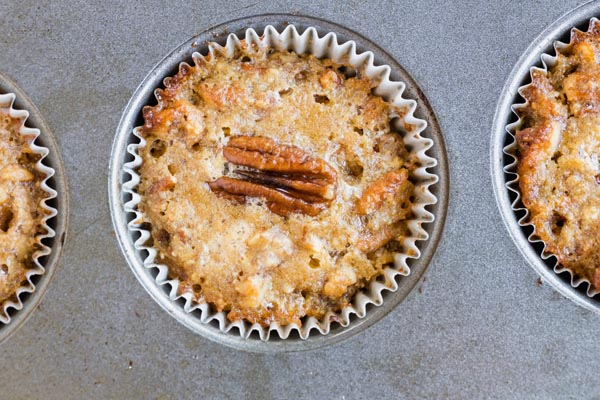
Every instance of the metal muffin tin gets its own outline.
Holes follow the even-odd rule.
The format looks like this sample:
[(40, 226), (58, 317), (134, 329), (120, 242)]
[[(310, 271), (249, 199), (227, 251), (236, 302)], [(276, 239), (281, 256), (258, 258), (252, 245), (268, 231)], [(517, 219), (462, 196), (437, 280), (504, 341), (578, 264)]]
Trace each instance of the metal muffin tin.
[(68, 192), (65, 172), (59, 150), (51, 130), (43, 119), (39, 111), (22, 90), (8, 77), (0, 72), (0, 93), (14, 93), (16, 97), (13, 108), (29, 111), (29, 116), (24, 124), (28, 127), (40, 129), (40, 135), (35, 142), (48, 149), (49, 153), (44, 159), (44, 164), (55, 170), (55, 175), (48, 180), (48, 185), (57, 191), (57, 197), (47, 202), (57, 210), (57, 215), (47, 221), (48, 226), (55, 231), (55, 237), (44, 239), (44, 243), (51, 249), (51, 253), (47, 256), (40, 258), (41, 263), (45, 270), (44, 275), (36, 275), (32, 277), (32, 281), (35, 285), (35, 290), (31, 293), (25, 293), (20, 296), (24, 307), (20, 310), (10, 309), (9, 314), (12, 320), (7, 324), (0, 323), (0, 343), (4, 341), (16, 331), (31, 315), (41, 300), (54, 275), (65, 242), (68, 219)]
[[(448, 163), (444, 142), (438, 121), (425, 95), (407, 72), (390, 55), (373, 43), (349, 29), (327, 21), (310, 17), (282, 14), (266, 14), (234, 20), (208, 29), (179, 46), (155, 66), (138, 88), (126, 107), (116, 132), (109, 169), (109, 200), (113, 223), (120, 246), (135, 276), (158, 304), (177, 320), (193, 331), (210, 339), (232, 347), (250, 351), (266, 352), (297, 351), (313, 349), (338, 342), (364, 330), (382, 318), (404, 299), (420, 280), (435, 252), (443, 230), (448, 202), (449, 182)], [(431, 171), (439, 177), (439, 182), (430, 188), (439, 201), (428, 208), (435, 215), (435, 222), (426, 225), (429, 240), (417, 242), (422, 254), (420, 258), (410, 262), (411, 274), (400, 281), (398, 290), (394, 293), (385, 290), (383, 306), (370, 308), (364, 319), (355, 318), (347, 328), (338, 325), (332, 326), (330, 333), (326, 335), (311, 335), (306, 341), (291, 336), (285, 340), (272, 338), (267, 343), (256, 339), (244, 339), (234, 333), (222, 333), (215, 325), (202, 323), (195, 312), (189, 313), (183, 310), (182, 303), (170, 301), (167, 290), (155, 284), (154, 274), (143, 266), (144, 256), (134, 248), (134, 240), (126, 225), (134, 216), (125, 213), (123, 205), (128, 200), (121, 190), (121, 184), (129, 179), (123, 171), (123, 164), (131, 159), (125, 148), (136, 140), (132, 132), (133, 128), (143, 123), (141, 111), (144, 106), (155, 103), (154, 90), (163, 86), (163, 78), (176, 74), (179, 64), (183, 61), (191, 62), (191, 54), (196, 51), (204, 53), (207, 42), (214, 41), (224, 43), (229, 33), (235, 33), (241, 36), (247, 28), (252, 28), (261, 33), (266, 25), (272, 25), (279, 30), (292, 22), (301, 31), (311, 26), (316, 28), (320, 35), (331, 31), (337, 34), (340, 41), (354, 40), (357, 44), (357, 51), (371, 50), (375, 55), (376, 64), (388, 64), (392, 69), (391, 79), (406, 82), (404, 97), (416, 100), (418, 104), (415, 116), (427, 121), (428, 127), (422, 135), (435, 141), (428, 153), (439, 162)]]
[(527, 238), (532, 232), (532, 227), (521, 227), (518, 222), (524, 214), (514, 211), (511, 206), (517, 196), (506, 187), (507, 183), (515, 178), (515, 174), (503, 169), (510, 163), (513, 157), (504, 153), (505, 146), (514, 140), (505, 128), (517, 119), (511, 108), (513, 104), (521, 103), (524, 101), (517, 91), (522, 86), (530, 82), (530, 67), (542, 67), (541, 55), (545, 53), (554, 54), (553, 44), (557, 41), (569, 43), (571, 29), (576, 28), (586, 32), (591, 18), (600, 15), (600, 2), (591, 2), (577, 8), (557, 20), (546, 29), (534, 40), (521, 57), (511, 72), (501, 94), (496, 110), (492, 129), (491, 152), (491, 168), (494, 191), (503, 220), (511, 236), (517, 247), (536, 272), (555, 289), (560, 293), (584, 308), (600, 313), (600, 299), (596, 297), (589, 297), (586, 293), (586, 285), (581, 285), (576, 288), (571, 285), (571, 276), (567, 271), (559, 274), (554, 272), (555, 256), (544, 260), (541, 255), (544, 246), (540, 243), (531, 243)]

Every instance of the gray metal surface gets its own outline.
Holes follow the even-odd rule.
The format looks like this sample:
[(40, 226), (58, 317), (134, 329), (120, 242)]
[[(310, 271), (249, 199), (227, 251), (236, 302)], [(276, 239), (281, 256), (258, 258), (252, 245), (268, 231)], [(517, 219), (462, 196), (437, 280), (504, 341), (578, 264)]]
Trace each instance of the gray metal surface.
[(514, 168), (509, 169), (505, 173), (506, 166), (514, 161), (514, 157), (506, 157), (504, 153), (505, 146), (514, 142), (506, 132), (506, 126), (510, 123), (515, 121), (515, 116), (511, 109), (512, 104), (524, 103), (518, 92), (518, 88), (531, 81), (530, 76), (530, 67), (535, 66), (542, 68), (541, 54), (555, 55), (553, 46), (556, 41), (569, 42), (571, 28), (576, 27), (583, 31), (587, 31), (591, 16), (600, 16), (600, 2), (593, 2), (577, 8), (556, 21), (546, 29), (534, 40), (514, 67), (501, 94), (494, 118), (493, 127), (493, 136), (490, 153), (493, 184), (499, 208), (506, 226), (517, 247), (538, 274), (563, 295), (571, 299), (577, 304), (590, 310), (600, 313), (600, 301), (597, 296), (591, 298), (587, 294), (588, 284), (582, 284), (577, 287), (572, 286), (570, 273), (564, 272), (560, 274), (555, 274), (556, 258), (552, 257), (544, 259), (540, 256), (544, 248), (541, 243), (532, 244), (527, 240), (532, 231), (530, 227), (520, 227), (518, 220), (524, 216), (523, 205), (518, 205), (519, 210), (513, 210), (514, 194), (511, 198), (506, 185), (516, 177)]
[[(303, 398), (594, 398), (600, 391), (597, 379), (600, 317), (563, 297), (539, 279), (516, 248), (503, 225), (492, 191), (489, 154), (493, 114), (502, 88), (518, 58), (543, 29), (582, 1), (552, 0), (541, 2), (407, 1), (385, 2), (276, 1), (268, 2), (178, 1), (97, 2), (33, 0), (0, 1), (0, 70), (12, 76), (38, 107), (58, 139), (71, 189), (70, 234), (58, 269), (38, 309), (18, 332), (0, 347), (0, 398), (88, 399)], [(328, 19), (353, 29), (382, 47), (404, 66), (424, 90), (439, 118), (447, 145), (451, 169), (451, 195), (444, 236), (421, 284), (395, 309), (375, 325), (344, 342), (317, 351), (271, 355), (245, 353), (204, 339), (176, 322), (150, 298), (128, 268), (112, 231), (106, 193), (107, 169), (114, 133), (128, 99), (149, 70), (176, 45), (213, 25), (235, 18), (259, 13), (295, 11)]]
[[(406, 297), (420, 280), (433, 256), (442, 234), (446, 215), (448, 200), (448, 164), (443, 137), (437, 119), (424, 94), (414, 81), (397, 62), (377, 46), (359, 35), (343, 27), (320, 19), (286, 14), (268, 14), (230, 21), (195, 36), (179, 46), (159, 63), (147, 76), (136, 91), (127, 106), (120, 121), (113, 146), (109, 174), (109, 199), (114, 227), (122, 250), (133, 272), (148, 292), (162, 308), (190, 329), (215, 341), (243, 350), (264, 352), (303, 351), (318, 348), (338, 342), (356, 334), (375, 323), (387, 314)], [(315, 27), (321, 37), (330, 32), (335, 32), (340, 44), (352, 39), (357, 45), (357, 52), (372, 51), (375, 55), (375, 65), (389, 65), (392, 69), (391, 79), (406, 83), (404, 98), (417, 100), (418, 106), (415, 116), (426, 121), (428, 126), (423, 135), (434, 140), (434, 146), (427, 152), (439, 162), (428, 171), (440, 179), (431, 189), (438, 201), (428, 208), (435, 218), (435, 223), (425, 224), (429, 240), (416, 242), (422, 254), (418, 259), (410, 260), (410, 275), (399, 280), (396, 292), (384, 291), (382, 295), (385, 302), (379, 307), (371, 307), (364, 318), (356, 318), (345, 328), (335, 323), (327, 336), (314, 331), (307, 340), (291, 337), (285, 340), (269, 340), (267, 344), (254, 336), (244, 340), (236, 330), (225, 333), (213, 324), (202, 323), (198, 312), (190, 313), (184, 310), (182, 302), (172, 301), (169, 296), (170, 286), (159, 287), (155, 281), (155, 271), (143, 266), (146, 255), (135, 248), (134, 243), (140, 234), (127, 229), (127, 224), (136, 217), (124, 210), (127, 195), (121, 189), (122, 184), (132, 178), (123, 168), (123, 164), (129, 161), (131, 156), (126, 150), (128, 144), (139, 142), (132, 132), (134, 127), (143, 125), (142, 109), (145, 105), (153, 104), (155, 88), (162, 87), (163, 79), (177, 72), (182, 61), (193, 64), (191, 54), (195, 52), (207, 54), (206, 41), (215, 41), (224, 44), (230, 32), (242, 38), (247, 28), (252, 28), (261, 35), (267, 25), (272, 25), (280, 31), (291, 23), (301, 32), (310, 27)]]

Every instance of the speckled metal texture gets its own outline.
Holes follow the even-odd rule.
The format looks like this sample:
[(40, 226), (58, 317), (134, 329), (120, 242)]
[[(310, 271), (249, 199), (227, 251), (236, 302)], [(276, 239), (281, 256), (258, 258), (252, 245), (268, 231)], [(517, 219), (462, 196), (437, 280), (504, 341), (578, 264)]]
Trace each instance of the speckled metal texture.
[[(56, 0), (4, 0), (0, 2), (0, 70), (11, 76), (36, 104), (58, 140), (70, 186), (70, 231), (57, 271), (40, 305), (18, 332), (0, 346), (0, 399), (16, 399), (271, 399), (371, 399), (594, 399), (599, 392), (600, 317), (559, 294), (530, 267), (505, 230), (492, 189), (489, 154), (493, 116), (503, 87), (520, 56), (545, 28), (584, 1), (574, 0), (516, 1), (335, 1), (313, 0), (254, 2), (156, 0), (91, 2)], [(149, 70), (177, 45), (212, 26), (232, 19), (269, 12), (299, 13), (321, 17), (351, 28), (386, 50), (414, 77), (435, 109), (443, 130), (450, 162), (450, 202), (444, 235), (423, 279), (404, 301), (375, 325), (341, 343), (313, 351), (278, 354), (254, 354), (233, 349), (201, 337), (175, 321), (154, 302), (132, 274), (118, 246), (111, 223), (106, 190), (109, 159), (115, 131), (126, 104)]]
[(541, 54), (555, 55), (554, 42), (569, 43), (572, 27), (586, 32), (591, 17), (600, 15), (600, 3), (594, 2), (575, 9), (552, 24), (533, 41), (514, 67), (500, 96), (493, 125), (493, 138), (491, 144), (491, 162), (492, 176), (496, 197), (505, 225), (520, 251), (537, 273), (563, 295), (571, 299), (577, 304), (600, 314), (600, 301), (597, 296), (591, 298), (587, 293), (588, 284), (583, 284), (573, 288), (571, 274), (566, 271), (559, 274), (555, 273), (556, 257), (542, 258), (543, 245), (540, 241), (533, 243), (528, 240), (534, 229), (530, 226), (519, 226), (519, 220), (526, 214), (520, 201), (516, 203), (517, 194), (508, 188), (507, 184), (516, 178), (515, 170), (509, 166), (515, 160), (504, 148), (515, 140), (507, 132), (507, 125), (517, 119), (511, 108), (512, 104), (524, 103), (523, 98), (517, 93), (520, 87), (531, 82), (530, 71), (531, 66), (542, 67)]
[[(109, 198), (114, 225), (119, 243), (134, 274), (149, 293), (166, 311), (190, 329), (213, 340), (244, 350), (268, 352), (299, 351), (312, 349), (335, 343), (360, 332), (386, 315), (410, 293), (426, 270), (441, 237), (444, 225), (448, 201), (448, 165), (443, 136), (434, 113), (422, 91), (402, 67), (378, 46), (344, 27), (316, 18), (284, 14), (271, 14), (239, 19), (225, 23), (192, 38), (179, 46), (159, 63), (147, 76), (136, 91), (125, 110), (117, 131), (113, 147), (109, 175)], [(263, 343), (255, 334), (244, 340), (236, 330), (225, 332), (219, 329), (218, 324), (201, 322), (200, 311), (186, 312), (183, 306), (184, 300), (174, 301), (169, 297), (170, 285), (158, 286), (154, 280), (157, 273), (155, 268), (148, 268), (144, 263), (146, 250), (138, 250), (134, 244), (139, 237), (139, 232), (128, 229), (127, 225), (134, 217), (134, 213), (127, 213), (124, 206), (132, 196), (120, 190), (122, 184), (131, 180), (131, 175), (123, 169), (123, 164), (131, 159), (132, 155), (126, 151), (128, 144), (139, 142), (132, 132), (134, 127), (143, 125), (142, 109), (145, 105), (153, 104), (154, 90), (161, 86), (165, 77), (174, 75), (183, 61), (192, 64), (192, 52), (207, 53), (206, 41), (214, 41), (224, 45), (229, 32), (243, 38), (246, 29), (251, 28), (261, 35), (267, 25), (271, 25), (280, 32), (289, 24), (293, 24), (300, 33), (311, 27), (316, 28), (321, 38), (329, 32), (335, 32), (339, 44), (352, 40), (357, 43), (357, 53), (372, 51), (375, 56), (374, 65), (389, 65), (392, 69), (390, 80), (406, 83), (403, 98), (417, 100), (415, 116), (428, 124), (423, 136), (433, 140), (433, 147), (426, 152), (437, 161), (437, 165), (427, 170), (438, 177), (438, 182), (430, 188), (438, 203), (427, 207), (434, 217), (434, 222), (423, 225), (430, 239), (416, 242), (422, 256), (409, 260), (410, 274), (397, 280), (399, 288), (395, 291), (382, 291), (383, 303), (380, 307), (369, 306), (365, 318), (353, 317), (347, 328), (333, 323), (329, 334), (322, 335), (315, 329), (305, 341), (294, 334), (284, 340), (278, 338), (276, 332), (271, 335), (275, 338)]]

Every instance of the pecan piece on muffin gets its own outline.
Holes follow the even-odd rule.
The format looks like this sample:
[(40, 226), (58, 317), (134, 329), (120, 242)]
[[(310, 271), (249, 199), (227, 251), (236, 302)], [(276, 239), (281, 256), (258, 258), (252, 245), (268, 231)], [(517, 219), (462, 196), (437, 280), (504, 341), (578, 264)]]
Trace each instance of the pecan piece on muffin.
[(234, 165), (246, 167), (250, 169), (239, 169), (232, 171), (243, 178), (221, 177), (215, 181), (209, 182), (209, 186), (214, 192), (241, 202), (248, 196), (255, 197), (264, 197), (267, 201), (267, 207), (273, 212), (285, 216), (293, 212), (300, 212), (312, 216), (318, 215), (332, 200), (335, 192), (336, 182), (336, 172), (332, 167), (322, 160), (312, 157), (306, 152), (294, 146), (280, 145), (268, 138), (239, 136), (231, 139), (223, 149), (223, 156)]

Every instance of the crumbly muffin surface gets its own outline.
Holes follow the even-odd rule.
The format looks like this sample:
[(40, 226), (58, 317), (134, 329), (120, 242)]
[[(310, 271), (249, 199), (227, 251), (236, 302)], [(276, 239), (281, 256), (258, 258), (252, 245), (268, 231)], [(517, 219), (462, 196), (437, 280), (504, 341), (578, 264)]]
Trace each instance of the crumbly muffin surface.
[(530, 218), (535, 227), (536, 233), (547, 245), (547, 250), (558, 258), (558, 262), (578, 276), (589, 280), (596, 289), (600, 290), (600, 166), (598, 158), (600, 151), (600, 27), (594, 23), (588, 32), (573, 31), (571, 44), (565, 49), (559, 51), (557, 63), (546, 73), (539, 71), (533, 72), (532, 83), (523, 94), (529, 103), (521, 113), (523, 125), (516, 135), (520, 156), (518, 166), (519, 182), (523, 202), (530, 212)]
[(13, 297), (17, 289), (25, 283), (27, 270), (32, 266), (34, 253), (38, 248), (36, 236), (41, 234), (43, 211), (40, 207), (40, 202), (43, 198), (43, 192), (40, 187), (40, 180), (35, 168), (38, 156), (32, 152), (26, 138), (18, 132), (23, 121), (11, 117), (6, 110), (0, 109), (0, 262), (0, 304)]
[(389, 123), (402, 112), (371, 93), (375, 83), (347, 66), (293, 53), (247, 49), (233, 58), (218, 56), (192, 67), (184, 66), (177, 75), (167, 80), (165, 89), (159, 93), (158, 105), (144, 109), (145, 124), (140, 131), (147, 144), (139, 149), (143, 162), (139, 169), (141, 202), (139, 206), (144, 222), (150, 224), (153, 246), (159, 250), (159, 260), (168, 265), (170, 276), (181, 280), (180, 291), (193, 293), (197, 302), (207, 302), (217, 311), (225, 311), (231, 321), (243, 320), (264, 325), (298, 323), (306, 316), (322, 317), (329, 311), (338, 311), (349, 303), (357, 292), (382, 272), (383, 267), (394, 262), (394, 253), (402, 250), (402, 240), (408, 232), (405, 220), (410, 217), (413, 188), (410, 177), (418, 163), (407, 151), (399, 134), (392, 131)]

